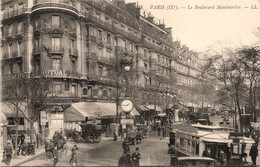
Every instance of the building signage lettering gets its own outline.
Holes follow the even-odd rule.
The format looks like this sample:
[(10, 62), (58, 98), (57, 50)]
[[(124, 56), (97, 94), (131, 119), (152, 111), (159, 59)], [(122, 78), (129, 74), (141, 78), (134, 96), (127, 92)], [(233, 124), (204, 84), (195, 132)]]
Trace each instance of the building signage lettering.
[(68, 75), (65, 70), (43, 70), (43, 75), (47, 77), (67, 77)]

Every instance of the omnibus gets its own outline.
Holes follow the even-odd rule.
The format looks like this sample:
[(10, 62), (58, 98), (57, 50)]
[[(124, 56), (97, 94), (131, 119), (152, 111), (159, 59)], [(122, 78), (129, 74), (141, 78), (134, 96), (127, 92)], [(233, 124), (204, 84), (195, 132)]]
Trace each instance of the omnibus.
[[(173, 125), (173, 130), (169, 134), (169, 142), (168, 144), (169, 148), (168, 152), (171, 156), (171, 160), (174, 157), (182, 157), (186, 156), (195, 157), (202, 157), (204, 151), (208, 148), (210, 148), (212, 152), (211, 158), (216, 159), (214, 160), (219, 161), (219, 154), (220, 150), (223, 150), (227, 157), (227, 161), (233, 164), (237, 161), (241, 161), (244, 155), (249, 155), (250, 148), (255, 141), (242, 135), (238, 135), (234, 133), (234, 129), (232, 129), (225, 127), (215, 126), (196, 124), (179, 124), (177, 125)], [(251, 161), (248, 157), (247, 161)]]

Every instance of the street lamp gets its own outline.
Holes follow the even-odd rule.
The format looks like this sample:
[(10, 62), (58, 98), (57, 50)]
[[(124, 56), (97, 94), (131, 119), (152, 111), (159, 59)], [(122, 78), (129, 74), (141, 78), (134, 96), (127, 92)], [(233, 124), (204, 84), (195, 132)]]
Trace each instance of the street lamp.
[[(131, 68), (133, 64), (133, 58), (127, 53), (125, 53), (121, 60), (121, 64), (122, 70), (123, 68), (125, 73), (126, 87), (125, 98), (122, 102), (121, 104), (121, 108), (122, 108), (126, 116), (126, 119), (129, 118), (131, 110), (133, 109), (133, 105), (132, 101), (128, 98), (130, 96), (129, 89), (129, 81), (128, 77), (129, 73), (131, 70)], [(126, 124), (126, 136), (128, 139), (128, 131), (129, 127), (127, 125), (129, 124)], [(132, 107), (129, 107), (130, 106)]]

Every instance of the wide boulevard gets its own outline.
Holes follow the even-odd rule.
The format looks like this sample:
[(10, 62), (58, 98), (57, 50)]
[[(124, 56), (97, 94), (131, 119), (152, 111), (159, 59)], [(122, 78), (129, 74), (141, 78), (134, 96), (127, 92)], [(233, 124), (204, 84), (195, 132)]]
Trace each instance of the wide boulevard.
[[(78, 166), (117, 166), (119, 158), (121, 157), (123, 153), (122, 144), (122, 140), (117, 141), (113, 141), (112, 138), (103, 137), (101, 142), (93, 144), (87, 143), (81, 143), (77, 144), (78, 148), (79, 148), (77, 152), (78, 158)], [(157, 132), (152, 132), (149, 138), (144, 138), (142, 143), (135, 145), (130, 145), (130, 150), (132, 154), (136, 147), (139, 147), (141, 156), (140, 165), (143, 166), (170, 166), (170, 158), (167, 152), (168, 150), (168, 146), (167, 144), (169, 141), (168, 137), (163, 139), (157, 136)], [(47, 159), (44, 153), (40, 155), (34, 158), (34, 159), (24, 163), (20, 166), (53, 166), (53, 159)], [(62, 155), (62, 156), (56, 166), (70, 166), (69, 162), (71, 155), (71, 149), (75, 143), (73, 142), (68, 142), (69, 147), (67, 155)]]

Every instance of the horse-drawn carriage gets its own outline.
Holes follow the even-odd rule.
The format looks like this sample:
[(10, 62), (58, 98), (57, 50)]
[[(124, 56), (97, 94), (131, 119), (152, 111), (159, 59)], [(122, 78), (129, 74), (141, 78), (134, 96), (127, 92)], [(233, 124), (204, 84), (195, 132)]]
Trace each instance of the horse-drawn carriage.
[(92, 143), (97, 143), (101, 141), (102, 125), (95, 123), (82, 123), (81, 125), (80, 123), (81, 129), (81, 136), (85, 142), (86, 141)]
[(128, 138), (128, 142), (133, 144), (136, 145), (137, 143), (141, 143), (142, 142), (143, 134), (142, 132), (137, 130), (138, 129), (130, 129), (129, 131)]

